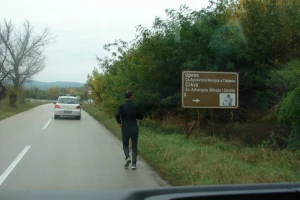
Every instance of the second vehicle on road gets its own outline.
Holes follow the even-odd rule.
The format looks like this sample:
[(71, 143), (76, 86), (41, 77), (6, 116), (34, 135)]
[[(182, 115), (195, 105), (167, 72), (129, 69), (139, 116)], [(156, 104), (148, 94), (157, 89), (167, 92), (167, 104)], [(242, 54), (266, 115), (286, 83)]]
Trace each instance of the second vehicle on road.
[(76, 97), (76, 95), (65, 94), (61, 95), (60, 95), (57, 101), (52, 103), (55, 104), (54, 111), (54, 119), (58, 119), (60, 117), (74, 117), (80, 120), (81, 118), (81, 105)]

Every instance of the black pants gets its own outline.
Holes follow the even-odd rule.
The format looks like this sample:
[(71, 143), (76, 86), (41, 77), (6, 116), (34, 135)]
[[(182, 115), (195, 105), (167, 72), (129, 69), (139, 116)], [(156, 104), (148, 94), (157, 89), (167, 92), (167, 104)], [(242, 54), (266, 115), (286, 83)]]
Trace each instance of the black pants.
[(126, 157), (130, 157), (129, 152), (129, 141), (131, 138), (132, 146), (132, 163), (136, 164), (137, 161), (138, 149), (137, 145), (138, 141), (138, 133), (126, 134), (123, 133), (122, 135), (123, 147), (124, 153)]

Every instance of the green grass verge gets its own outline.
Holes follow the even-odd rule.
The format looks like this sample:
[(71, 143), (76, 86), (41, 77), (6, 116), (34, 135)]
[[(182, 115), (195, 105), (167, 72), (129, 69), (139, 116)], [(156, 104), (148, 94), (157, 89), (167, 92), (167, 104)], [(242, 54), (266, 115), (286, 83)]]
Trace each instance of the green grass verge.
[[(174, 134), (158, 131), (154, 128), (144, 127), (140, 126), (139, 145), (139, 153), (161, 176), (172, 185), (178, 186), (187, 185), (203, 185), (226, 184), (261, 183), (288, 182), (300, 182), (300, 151), (291, 152), (286, 150), (282, 151), (273, 151), (262, 147), (262, 146), (254, 148), (239, 146), (226, 142), (214, 137), (204, 136), (197, 138), (187, 138), (179, 134)], [(120, 139), (120, 130), (116, 123), (114, 118), (99, 110), (96, 105), (83, 105), (84, 110), (105, 126)]]
[(17, 107), (11, 107), (4, 101), (2, 102), (0, 102), (0, 120), (2, 120), (4, 119), (12, 116), (30, 109), (34, 108), (34, 107), (48, 103), (50, 102), (27, 102), (24, 104), (17, 104)]

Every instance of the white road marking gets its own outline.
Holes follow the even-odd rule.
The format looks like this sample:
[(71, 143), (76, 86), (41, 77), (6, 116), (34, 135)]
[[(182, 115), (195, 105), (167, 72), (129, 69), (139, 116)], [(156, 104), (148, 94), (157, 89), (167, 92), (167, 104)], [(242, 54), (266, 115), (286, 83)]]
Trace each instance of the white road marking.
[(0, 177), (0, 187), (1, 185), (5, 180), (8, 176), (13, 170), (19, 162), (30, 148), (30, 146), (26, 146), (16, 158), (11, 164), (4, 172)]
[(51, 117), (43, 128), (43, 130), (45, 130), (51, 121), (52, 119)]

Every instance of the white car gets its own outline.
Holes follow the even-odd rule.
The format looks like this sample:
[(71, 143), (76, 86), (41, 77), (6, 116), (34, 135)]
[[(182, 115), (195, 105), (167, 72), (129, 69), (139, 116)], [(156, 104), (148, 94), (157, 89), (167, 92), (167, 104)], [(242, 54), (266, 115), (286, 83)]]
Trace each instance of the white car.
[(57, 101), (52, 103), (55, 104), (54, 111), (54, 119), (58, 119), (60, 117), (74, 117), (80, 120), (81, 118), (81, 104), (76, 97), (76, 96), (67, 94), (65, 95), (60, 95)]

